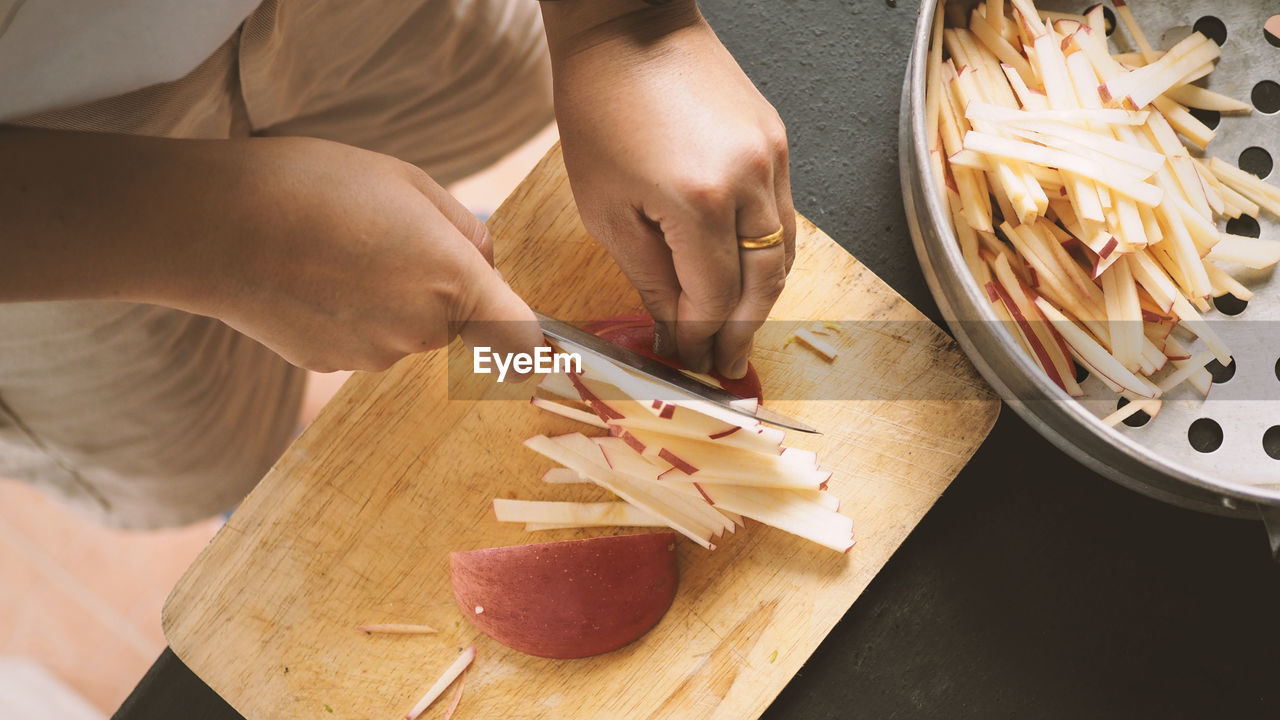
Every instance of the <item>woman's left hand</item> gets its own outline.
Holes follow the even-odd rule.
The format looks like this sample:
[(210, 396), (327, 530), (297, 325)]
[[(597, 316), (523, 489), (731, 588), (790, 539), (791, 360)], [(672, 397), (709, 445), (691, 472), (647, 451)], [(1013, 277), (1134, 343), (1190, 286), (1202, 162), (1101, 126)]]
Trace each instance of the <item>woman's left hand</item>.
[[(795, 221), (790, 186), (785, 128), (774, 108), (764, 99), (699, 14), (694, 1), (679, 0), (655, 7), (634, 0), (565, 0), (543, 4), (555, 75), (556, 109), (565, 160), (575, 197), (586, 227), (611, 252), (658, 323), (657, 352), (677, 352), (685, 367), (702, 373), (714, 368), (729, 378), (743, 377), (754, 336), (781, 292), (794, 257)], [(784, 242), (764, 249), (742, 249), (738, 238), (767, 236), (782, 227)]]

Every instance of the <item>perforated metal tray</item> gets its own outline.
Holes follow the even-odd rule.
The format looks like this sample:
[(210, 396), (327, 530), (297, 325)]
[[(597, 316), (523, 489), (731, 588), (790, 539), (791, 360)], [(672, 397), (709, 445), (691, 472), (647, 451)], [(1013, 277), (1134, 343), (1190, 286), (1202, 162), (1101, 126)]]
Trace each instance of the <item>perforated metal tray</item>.
[[(960, 345), (1005, 401), (1043, 435), (1090, 468), (1134, 490), (1185, 507), (1219, 514), (1263, 517), (1271, 530), (1273, 552), (1280, 551), (1280, 457), (1280, 379), (1280, 277), (1269, 271), (1234, 272), (1256, 294), (1243, 311), (1233, 316), (1215, 310), (1206, 315), (1234, 353), (1234, 375), (1215, 386), (1207, 400), (1187, 384), (1168, 396), (1158, 416), (1140, 427), (1108, 427), (1099, 419), (1117, 409), (1117, 397), (1093, 377), (1084, 382), (1085, 397), (1073, 400), (1049, 380), (998, 322), (963, 263), (943, 200), (937, 196), (928, 157), (924, 112), (925, 71), (933, 14), (939, 0), (923, 1), (903, 93), (900, 122), (900, 168), (909, 227), (927, 282)], [(1225, 30), (1222, 58), (1207, 87), (1256, 105), (1251, 115), (1223, 115), (1207, 153), (1235, 165), (1247, 148), (1254, 148), (1245, 160), (1273, 159), (1268, 180), (1280, 178), (1280, 113), (1271, 103), (1280, 93), (1280, 49), (1267, 39), (1262, 26), (1280, 7), (1270, 2), (1226, 0), (1210, 3), (1148, 0), (1132, 7), (1152, 44), (1163, 50), (1185, 37), (1196, 27), (1212, 37)], [(1040, 9), (1080, 13), (1094, 3), (1041, 0)], [(1265, 215), (1257, 221), (1259, 236), (1280, 242), (1280, 221)], [(1124, 51), (1133, 50), (1122, 27), (1111, 38)], [(1242, 235), (1251, 232), (1247, 222), (1229, 229)]]

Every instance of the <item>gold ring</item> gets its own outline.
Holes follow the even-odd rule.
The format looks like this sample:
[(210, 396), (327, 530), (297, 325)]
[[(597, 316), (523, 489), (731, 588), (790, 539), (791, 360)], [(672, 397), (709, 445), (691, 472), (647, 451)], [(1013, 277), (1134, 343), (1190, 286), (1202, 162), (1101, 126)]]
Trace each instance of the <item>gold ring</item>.
[(743, 249), (758, 249), (769, 248), (782, 242), (784, 238), (784, 229), (781, 225), (777, 230), (767, 235), (758, 237), (747, 237), (739, 236), (738, 240), (739, 246)]

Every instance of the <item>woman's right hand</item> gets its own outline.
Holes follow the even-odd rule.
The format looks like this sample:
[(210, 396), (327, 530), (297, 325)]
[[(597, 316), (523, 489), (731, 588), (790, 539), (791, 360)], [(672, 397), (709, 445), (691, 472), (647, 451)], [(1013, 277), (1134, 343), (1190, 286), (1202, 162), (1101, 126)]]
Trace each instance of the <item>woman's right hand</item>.
[(458, 333), (470, 345), (486, 345), (501, 353), (530, 352), (543, 341), (534, 314), (492, 268), (492, 242), (484, 225), (418, 168), (387, 156), (323, 140), (294, 138), (194, 141), (0, 128), (0, 214), (6, 218), (0, 245), (11, 262), (0, 264), (0, 301), (96, 299), (155, 303), (218, 318), (271, 348), (294, 364), (314, 370), (382, 370), (407, 354), (444, 346)]
[(327, 141), (296, 138), (274, 138), (239, 142), (245, 174), (222, 201), (235, 215), (231, 233), (213, 233), (205, 242), (214, 282), (206, 295), (213, 315), (268, 346), (294, 364), (320, 371), (344, 369), (382, 370), (407, 354), (442, 347), (458, 334), (470, 345), (490, 346), (498, 353), (530, 352), (543, 341), (532, 311), (506, 284), (493, 267), (492, 240), (484, 224), (420, 169), (390, 157)]

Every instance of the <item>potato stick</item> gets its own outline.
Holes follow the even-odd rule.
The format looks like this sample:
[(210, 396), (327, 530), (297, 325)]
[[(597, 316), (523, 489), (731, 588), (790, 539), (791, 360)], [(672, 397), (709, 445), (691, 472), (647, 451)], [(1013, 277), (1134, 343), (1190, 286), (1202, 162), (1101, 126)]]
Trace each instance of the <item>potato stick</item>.
[(1212, 262), (1205, 261), (1204, 265), (1212, 286), (1214, 297), (1219, 297), (1229, 294), (1243, 301), (1250, 301), (1254, 295), (1249, 289)]
[(1231, 363), (1231, 354), (1219, 337), (1181, 294), (1174, 295), (1172, 308), (1180, 323), (1202, 340), (1218, 360), (1224, 365)]
[[(1257, 218), (1260, 210), (1257, 203), (1236, 192), (1214, 174), (1208, 165), (1207, 160), (1197, 158), (1193, 160), (1205, 181), (1212, 183), (1222, 197), (1222, 205), (1233, 205), (1243, 214)], [(1231, 215), (1231, 217), (1239, 218), (1239, 215)]]
[(388, 624), (367, 624), (356, 627), (358, 631), (370, 634), (433, 634), (439, 631), (427, 625), (412, 624), (386, 623)]
[(1025, 31), (1033, 38), (1045, 33), (1045, 27), (1032, 0), (1009, 0), (1019, 21), (1024, 27)]
[(435, 701), (475, 658), (476, 654), (475, 646), (473, 644), (463, 651), (456, 660), (439, 678), (406, 715), (406, 720), (415, 720)]
[(1280, 262), (1280, 242), (1235, 235), (1221, 232), (1219, 242), (1208, 254), (1209, 259), (1236, 263), (1252, 269), (1265, 269)]
[(1256, 176), (1226, 163), (1215, 157), (1210, 159), (1210, 170), (1227, 186), (1275, 216), (1280, 217), (1280, 189), (1266, 183)]
[(1108, 337), (1105, 328), (1101, 323), (1105, 318), (1105, 302), (1101, 289), (1060, 243), (1055, 241), (1048, 229), (1053, 225), (1045, 220), (1032, 227), (1032, 234), (1027, 238), (1034, 245), (1038, 244), (1042, 256), (1052, 257), (1076, 292), (1076, 296), (1086, 312), (1082, 314), (1076, 314), (1077, 319), (1087, 324), (1096, 337)]
[(1157, 382), (1157, 387), (1159, 387), (1162, 393), (1168, 393), (1178, 385), (1187, 380), (1199, 370), (1204, 369), (1205, 365), (1214, 359), (1214, 354), (1209, 351), (1204, 351), (1195, 355), (1173, 373)]
[(939, 104), (941, 93), (943, 11), (946, 3), (940, 2), (935, 11), (931, 33), (931, 41), (926, 78), (927, 87), (926, 100), (926, 128), (928, 135), (930, 151), (935, 150), (939, 147)]
[(1009, 246), (1003, 243), (992, 233), (978, 233), (981, 247), (990, 258), (989, 262), (994, 262), (996, 257), (1004, 256), (1022, 283), (1030, 285), (1030, 273), (1024, 262), (1018, 258), (1014, 250)]
[(1030, 162), (1077, 173), (1102, 184), (1145, 205), (1159, 206), (1163, 193), (1160, 188), (1134, 179), (1115, 169), (1120, 163), (1108, 166), (1056, 149), (1038, 146), (1028, 142), (1010, 139), (971, 130), (964, 138), (964, 145), (967, 149), (1012, 160)]
[[(1020, 161), (1004, 159), (995, 159), (991, 162), (996, 183), (1002, 186), (1019, 219), (1030, 218), (1043, 213), (1047, 207), (1048, 199), (1046, 194), (1026, 169), (1026, 164)], [(956, 109), (966, 107), (971, 102), (980, 100), (979, 93), (975, 86), (976, 71), (965, 70), (958, 74), (951, 87), (956, 93)], [(998, 129), (979, 122), (978, 127), (998, 133)]]
[(533, 501), (494, 498), (493, 508), (496, 519), (500, 522), (570, 524), (583, 527), (596, 526), (665, 526), (665, 522), (647, 511), (623, 501), (588, 502)]
[(1224, 216), (1225, 204), (1221, 191), (1221, 183), (1203, 165), (1198, 159), (1192, 158), (1190, 164), (1200, 182), (1201, 187), (1213, 216)]
[(960, 41), (957, 28), (946, 28), (943, 33), (943, 40), (945, 48), (957, 65), (957, 73), (974, 67), (974, 60), (968, 56), (967, 46)]
[(1123, 95), (1112, 92), (1113, 86), (1110, 82), (1103, 86), (1105, 90), (1102, 95), (1104, 101), (1122, 98), (1135, 109), (1143, 108), (1169, 89), (1212, 70), (1210, 62), (1220, 56), (1221, 50), (1217, 44), (1198, 33), (1193, 33), (1193, 37), (1199, 35), (1204, 42), (1182, 57), (1162, 66), (1173, 53), (1169, 54), (1152, 64), (1134, 71), (1129, 74), (1145, 73), (1143, 77), (1126, 83), (1122, 77), (1116, 81), (1115, 88), (1121, 90), (1128, 89)]
[(987, 267), (979, 256), (978, 251), (979, 243), (977, 233), (966, 222), (961, 222), (963, 216), (959, 211), (953, 210), (953, 223), (962, 257), (975, 278), (980, 278)]
[(1015, 95), (1003, 73), (999, 59), (969, 31), (958, 33), (959, 40), (964, 44), (970, 57), (975, 63), (979, 81), (987, 97), (995, 103), (1010, 107), (1016, 107), (1018, 103)]
[[(1011, 301), (1010, 310), (1033, 348), (1036, 362), (1063, 391), (1079, 393), (1079, 388), (1074, 382), (1074, 371), (1066, 357), (1061, 351), (1049, 325), (1040, 321), (1034, 305), (1013, 273), (1006, 256), (1001, 255), (992, 266), (996, 277), (1005, 294), (1001, 298)], [(1069, 377), (1072, 381), (1070, 388), (1066, 382)]]
[(1109, 131), (1106, 135), (1065, 124), (1048, 121), (1026, 120), (1015, 120), (1008, 123), (1010, 126), (1032, 131), (1038, 134), (1061, 139), (1086, 147), (1120, 161), (1148, 171), (1144, 178), (1157, 171), (1166, 161), (1166, 155), (1116, 140)]
[(1154, 212), (1152, 208), (1145, 206), (1138, 206), (1138, 210), (1144, 226), (1144, 232), (1149, 244), (1154, 244), (1163, 240), (1164, 236)]
[(1177, 287), (1164, 271), (1162, 267), (1144, 250), (1131, 255), (1129, 265), (1136, 281), (1151, 297), (1159, 306), (1162, 313), (1166, 314), (1170, 313), (1173, 303), (1173, 296), (1178, 293)]
[[(990, 201), (984, 173), (953, 163), (951, 170), (961, 201), (961, 206), (967, 222), (973, 228), (988, 231), (992, 230)], [(939, 103), (940, 129), (944, 148), (949, 155), (958, 151), (962, 146), (960, 121), (955, 118), (955, 109), (949, 96), (944, 98)]]
[[(1132, 69), (1135, 69), (1150, 64), (1140, 53), (1134, 52), (1132, 53), (1118, 53), (1111, 55), (1117, 62)], [(1164, 54), (1161, 52), (1156, 52), (1157, 59)]]
[(1125, 390), (1139, 397), (1152, 398), (1158, 396), (1159, 392), (1151, 383), (1129, 371), (1108, 351), (1078, 326), (1041, 297), (1035, 301), (1043, 314), (1054, 326), (1072, 349), (1080, 354), (1099, 374)]
[(1158, 346), (1143, 333), (1142, 338), (1142, 349), (1140, 357), (1140, 368), (1143, 375), (1149, 378), (1157, 373), (1167, 365), (1168, 359)]
[(1219, 232), (1213, 221), (1193, 208), (1182, 198), (1175, 193), (1169, 193), (1166, 202), (1171, 202), (1182, 220), (1196, 246), (1199, 255), (1203, 257), (1219, 242)]
[(1007, 232), (1006, 235), (1018, 250), (1024, 259), (1035, 269), (1040, 280), (1040, 287), (1036, 289), (1044, 297), (1077, 315), (1090, 313), (1080, 303), (1080, 299), (1071, 288), (1070, 283), (1058, 276), (1056, 266), (1041, 255), (1027, 247), (1027, 241), (1020, 232)]
[(988, 23), (1008, 42), (1008, 21), (1005, 15), (1005, 9), (1004, 0), (988, 0), (983, 14), (984, 20)]
[[(1200, 259), (1201, 255), (1175, 206), (1177, 202), (1168, 202), (1156, 208), (1156, 213), (1167, 236), (1163, 245), (1173, 261), (1179, 266), (1186, 283), (1185, 288), (1190, 297), (1203, 297), (1208, 295), (1211, 289)], [(1176, 191), (1166, 186), (1166, 195), (1172, 195)]]
[(1210, 169), (1222, 182), (1235, 188), (1244, 195), (1244, 189), (1250, 189), (1249, 195), (1257, 195), (1271, 201), (1280, 201), (1280, 188), (1267, 183), (1257, 176), (1227, 163), (1218, 158), (1210, 158)]
[(1102, 423), (1114, 427), (1139, 412), (1147, 412), (1153, 419), (1158, 413), (1162, 403), (1159, 399), (1142, 399), (1130, 402), (1103, 418)]
[(829, 362), (834, 360), (837, 356), (838, 352), (836, 348), (829, 343), (815, 335), (807, 329), (802, 328), (795, 331), (796, 339), (806, 346), (818, 353), (821, 357)]
[(1202, 186), (1191, 163), (1190, 158), (1185, 148), (1178, 139), (1176, 134), (1163, 115), (1157, 113), (1150, 117), (1146, 129), (1149, 136), (1154, 142), (1157, 149), (1165, 155), (1169, 166), (1172, 170), (1183, 197), (1208, 220), (1212, 217)]
[(1220, 56), (1220, 48), (1201, 33), (1195, 32), (1177, 44), (1160, 59), (1107, 81), (1099, 87), (1099, 93), (1104, 102), (1127, 102), (1134, 109), (1144, 108), (1155, 97), (1177, 84), (1185, 77)]
[(965, 108), (965, 118), (1004, 123), (1045, 122), (1064, 125), (1071, 125), (1081, 122), (1115, 125), (1141, 126), (1146, 124), (1150, 111), (1134, 111), (1112, 108), (1081, 108), (1069, 110), (1039, 110), (1019, 109), (1004, 107), (985, 102), (975, 101)]
[(1100, 3), (1091, 7), (1085, 15), (1086, 27), (1104, 37), (1108, 29), (1108, 24), (1104, 13), (1102, 4)]
[(1077, 25), (1083, 25), (1087, 23), (1085, 15), (1039, 9), (1038, 14), (1042, 20), (1048, 23), (1053, 23), (1054, 27), (1061, 33), (1060, 26), (1064, 23), (1073, 23)]
[(1031, 111), (1048, 111), (1048, 100), (1041, 90), (1029, 88), (1025, 81), (1011, 65), (1002, 64), (1002, 68), (1008, 81), (1024, 110)]
[(999, 60), (1002, 65), (1009, 66), (1018, 74), (1020, 80), (1024, 82), (1034, 81), (1035, 76), (1027, 59), (1002, 36), (999, 30), (990, 23), (986, 17), (975, 8), (971, 15), (969, 28), (980, 42)]
[[(1105, 153), (1087, 144), (1008, 125), (1005, 134), (1008, 138), (1029, 141), (1037, 145), (1064, 152), (1074, 157), (1097, 164), (1128, 180), (1140, 183), (1153, 175), (1154, 171), (1133, 164)], [(1074, 172), (1069, 168), (1060, 168), (1059, 171)], [(1084, 216), (1077, 208), (1077, 214)]]
[(1138, 211), (1138, 206), (1127, 198), (1117, 198), (1114, 209), (1117, 222), (1116, 230), (1120, 241), (1133, 248), (1143, 247), (1149, 243), (1141, 215)]
[[(1019, 226), (1011, 237), (1018, 244), (1025, 245), (1027, 249), (1023, 256), (1032, 256), (1045, 265), (1047, 278), (1041, 283), (1056, 289), (1065, 301), (1058, 303), (1082, 320), (1096, 320), (1105, 318), (1105, 303), (1100, 291), (1080, 270), (1078, 265), (1068, 257), (1063, 260), (1059, 253), (1066, 254), (1056, 242), (1046, 239), (1032, 227)], [(1083, 279), (1084, 285), (1078, 284)]]
[(1124, 0), (1114, 0), (1116, 13), (1128, 32), (1134, 40), (1144, 59), (1148, 62), (1154, 61), (1157, 57), (1156, 53), (1145, 36), (1131, 10)]
[(1252, 105), (1195, 85), (1185, 84), (1169, 89), (1163, 96), (1184, 106), (1224, 113), (1251, 113)]
[(531, 397), (530, 403), (538, 408), (560, 416), (602, 429), (607, 429), (607, 425), (600, 420), (594, 413), (565, 405), (536, 396)]
[(1068, 74), (1065, 61), (1059, 39), (1053, 33), (1047, 33), (1036, 38), (1031, 63), (1040, 77), (1051, 109), (1060, 110), (1078, 109), (1080, 107)]
[(1133, 278), (1125, 257), (1120, 257), (1100, 278), (1103, 284), (1103, 292), (1106, 302), (1111, 341), (1111, 350), (1114, 357), (1132, 371), (1139, 367), (1142, 344), (1141, 311)]
[(1215, 64), (1211, 61), (1200, 65), (1177, 81), (1173, 85), (1170, 89), (1187, 85), (1211, 74), (1215, 68)]
[(1078, 216), (1085, 220), (1095, 221), (1099, 222), (1105, 220), (1104, 208), (1097, 187), (1087, 179), (1067, 171), (1060, 171), (1064, 181), (1064, 188), (1076, 209)]
[(1165, 97), (1161, 96), (1153, 101), (1153, 105), (1157, 108), (1171, 127), (1199, 149), (1203, 151), (1216, 135), (1216, 131), (1210, 128), (1190, 113), (1187, 109)]

